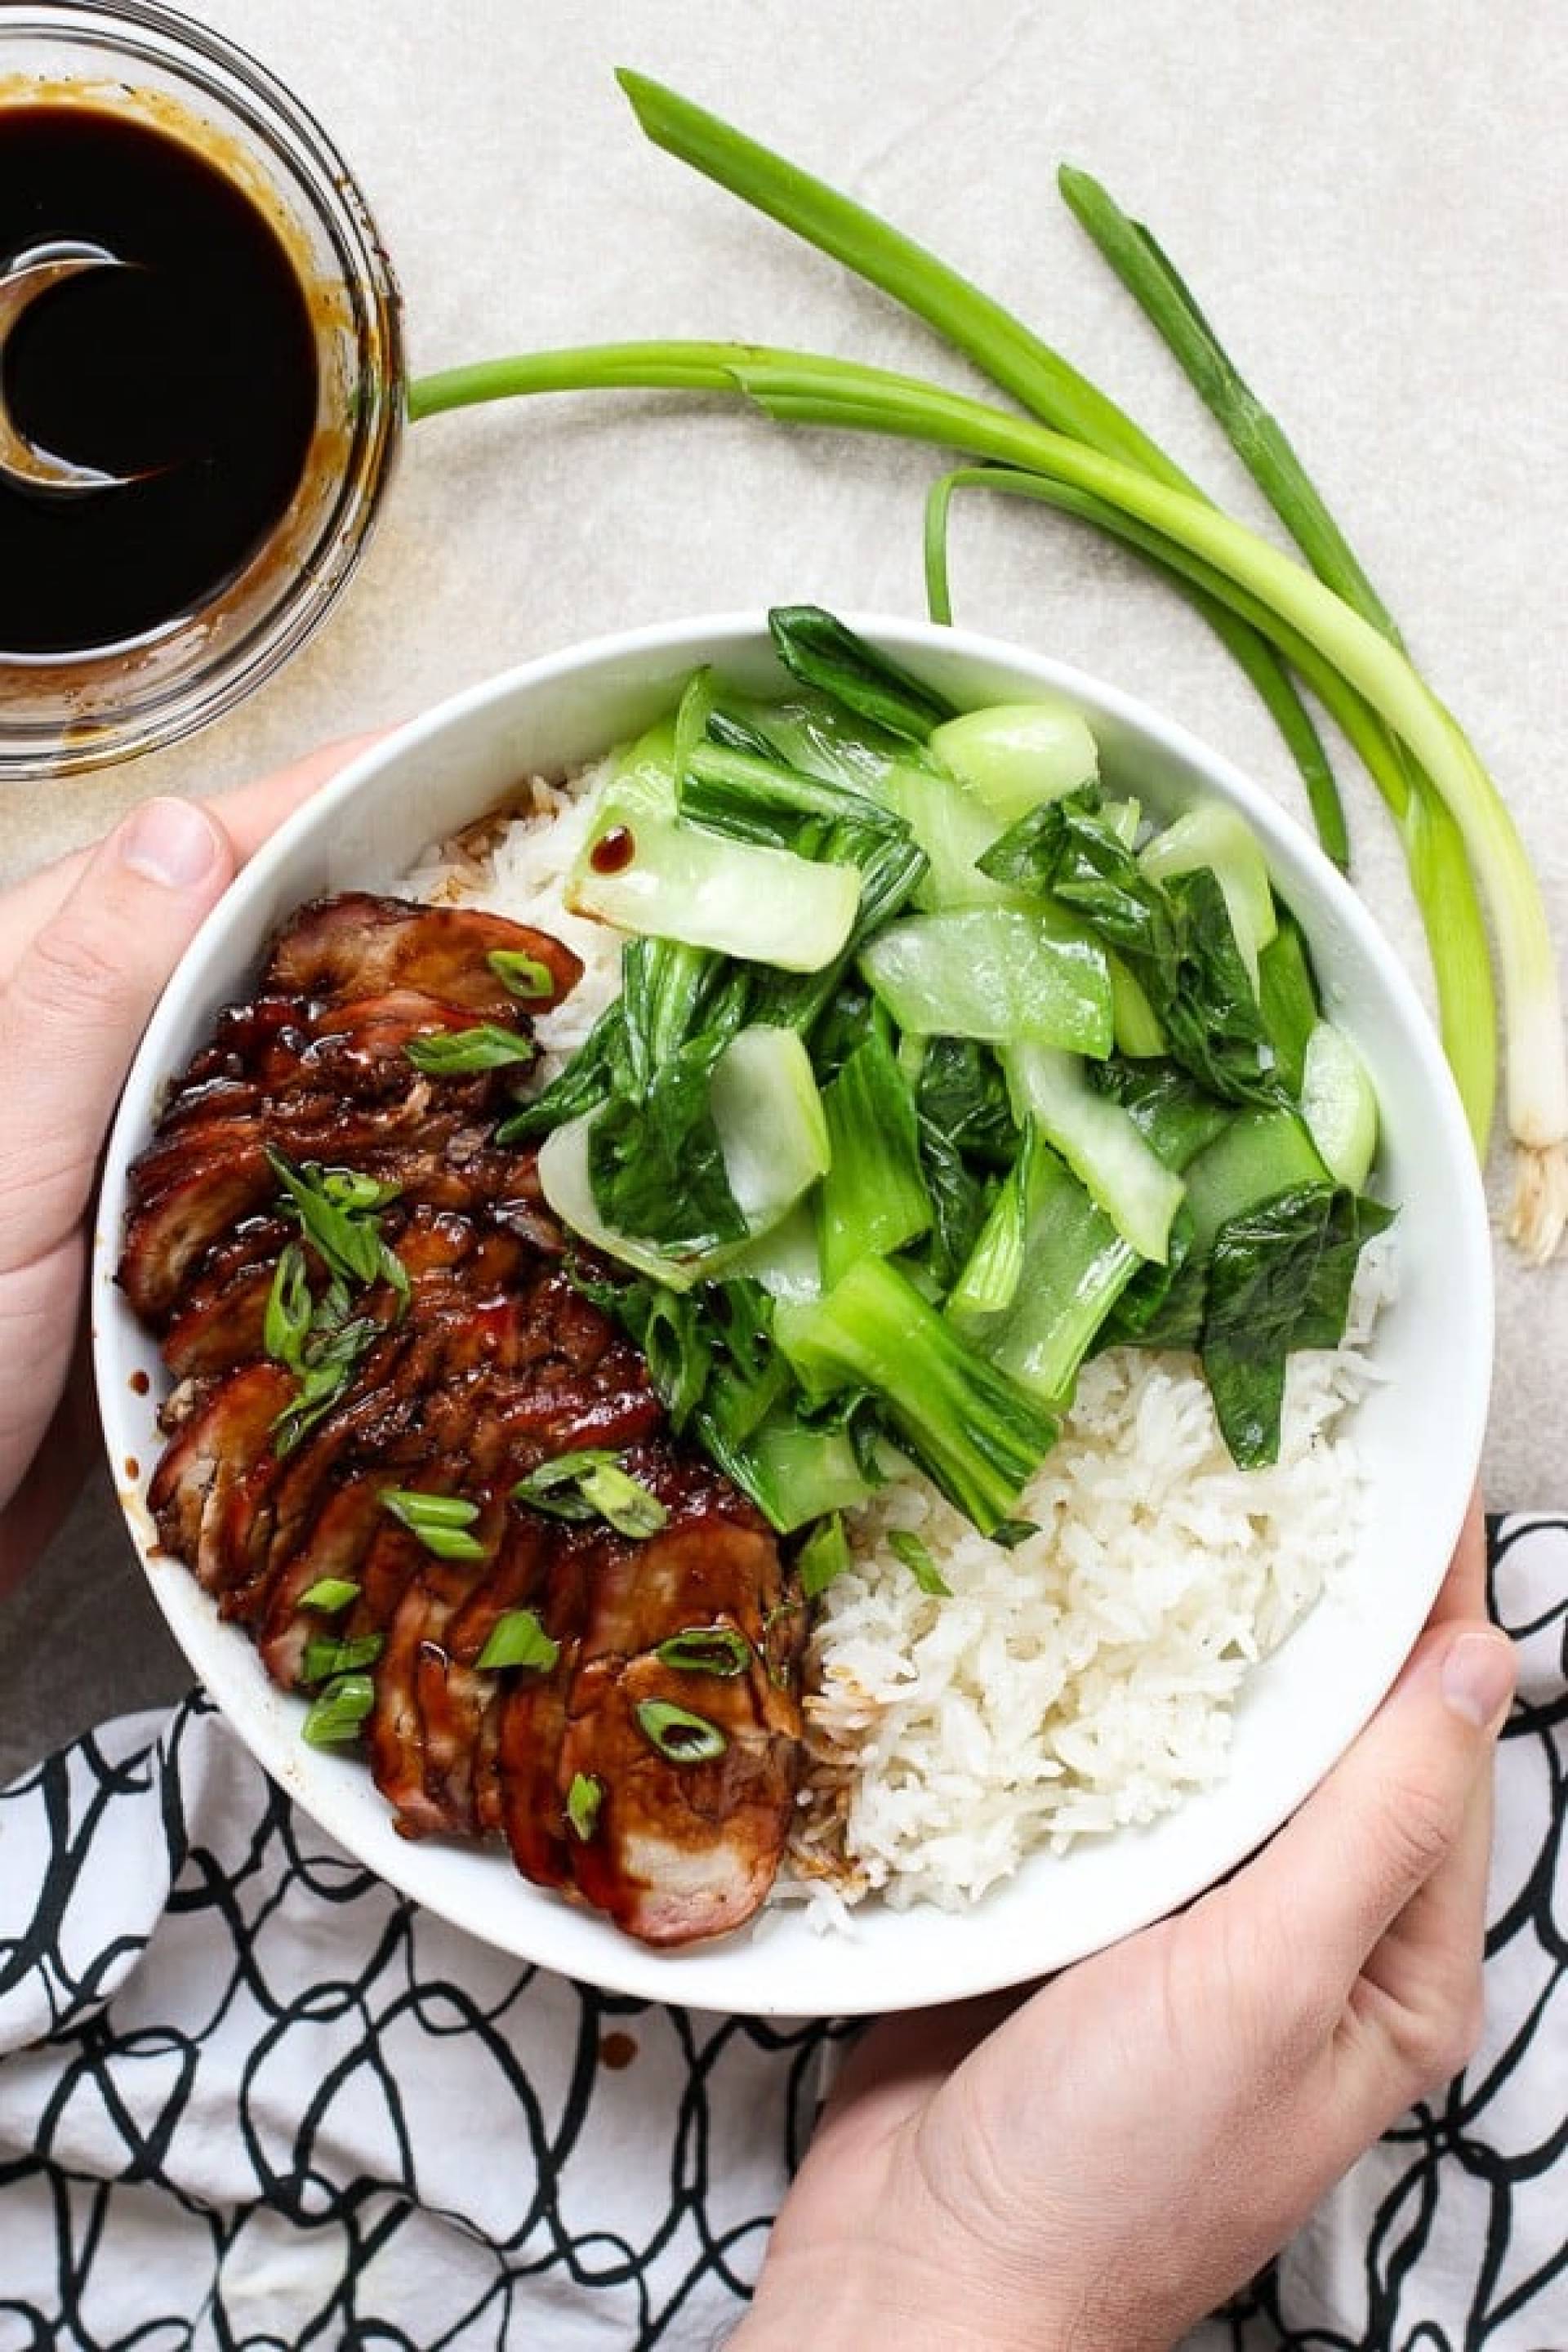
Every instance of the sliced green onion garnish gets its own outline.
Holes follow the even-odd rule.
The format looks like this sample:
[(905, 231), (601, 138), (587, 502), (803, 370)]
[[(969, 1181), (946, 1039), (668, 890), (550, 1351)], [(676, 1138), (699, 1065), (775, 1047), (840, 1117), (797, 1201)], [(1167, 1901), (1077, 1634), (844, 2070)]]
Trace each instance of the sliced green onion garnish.
[(384, 1636), (379, 1633), (372, 1633), (342, 1640), (327, 1636), (314, 1637), (305, 1644), (301, 1679), (307, 1684), (321, 1683), (331, 1677), (354, 1673), (376, 1663), (384, 1648)]
[(541, 961), (519, 950), (497, 950), (488, 952), (486, 962), (511, 996), (523, 1001), (536, 1001), (552, 996), (554, 990), (554, 980), (550, 969)]
[(706, 1674), (730, 1678), (744, 1674), (752, 1657), (751, 1646), (736, 1629), (717, 1624), (688, 1627), (658, 1644), (656, 1655), (664, 1664), (678, 1671)]
[(338, 1613), (358, 1598), (362, 1589), (358, 1582), (351, 1580), (329, 1577), (315, 1581), (300, 1597), (299, 1606), (316, 1610), (325, 1614)]
[(1038, 1523), (1026, 1518), (1004, 1520), (992, 1529), (990, 1539), (1003, 1549), (1012, 1550), (1041, 1532)]
[(613, 1463), (592, 1470), (581, 1483), (580, 1491), (597, 1514), (620, 1534), (631, 1539), (644, 1539), (657, 1533), (668, 1523), (668, 1510), (654, 1493)]
[(635, 1715), (639, 1727), (651, 1745), (669, 1761), (683, 1764), (711, 1760), (724, 1753), (729, 1744), (726, 1734), (711, 1722), (669, 1701), (646, 1700), (637, 1704)]
[[(1492, 915), (1509, 1045), (1509, 1116), (1519, 1155), (1510, 1234), (1531, 1257), (1552, 1256), (1568, 1220), (1568, 1076), (1555, 961), (1539, 884), (1502, 799), (1461, 730), (1403, 655), (1382, 607), (1281, 435), (1262, 433), (1249, 395), (1166, 257), (1137, 224), (1121, 224), (1102, 193), (1068, 175), (1066, 191), (1110, 249), (1109, 229), (1130, 231), (1114, 257), (1137, 295), (1238, 442), (1247, 432), (1259, 481), (1317, 567), (1310, 572), (1210, 504), (1159, 446), (1020, 322), (874, 215), (671, 92), (632, 76), (624, 82), (650, 136), (909, 304), (1034, 412), (1025, 418), (911, 377), (846, 361), (752, 344), (663, 341), (523, 355), (422, 380), (410, 388), (411, 416), (494, 396), (591, 388), (673, 387), (749, 399), (780, 423), (883, 433), (936, 444), (1039, 481), (1046, 495), (1139, 544), (1153, 534), (1162, 565), (1194, 563), (1206, 613), (1261, 686), (1277, 718), (1295, 690), (1278, 654), (1329, 704), (1395, 814), (1439, 975), (1444, 1035), (1479, 1151), (1489, 1131), (1496, 1055), (1489, 1030), (1490, 975), (1475, 904), (1477, 885)], [(1306, 715), (1297, 707), (1289, 737), (1299, 759)], [(1463, 921), (1463, 961), (1441, 943)]]
[(291, 1240), (283, 1249), (275, 1270), (265, 1312), (263, 1340), (266, 1353), (275, 1360), (297, 1369), (301, 1348), (310, 1330), (314, 1306), (300, 1244)]
[(517, 1482), (511, 1489), (511, 1498), (546, 1515), (577, 1522), (591, 1519), (595, 1514), (577, 1490), (583, 1478), (597, 1468), (615, 1464), (616, 1454), (605, 1449), (584, 1449), (547, 1460)]
[(852, 1557), (840, 1514), (835, 1513), (822, 1519), (805, 1542), (797, 1558), (796, 1566), (803, 1592), (808, 1600), (816, 1600), (836, 1577), (852, 1566)]
[(378, 1500), (393, 1516), (407, 1528), (434, 1556), (447, 1559), (479, 1559), (486, 1556), (485, 1546), (466, 1530), (479, 1516), (479, 1506), (461, 1497), (423, 1492), (422, 1490), (379, 1489)]
[(325, 1169), (314, 1162), (298, 1170), (268, 1145), (266, 1156), (284, 1192), (286, 1212), (297, 1217), (302, 1232), (331, 1274), (343, 1282), (365, 1286), (384, 1278), (406, 1300), (408, 1286), (406, 1273), (381, 1234), (375, 1213), (398, 1197), (401, 1188), (345, 1169)]
[(465, 1029), (434, 1033), (414, 1037), (404, 1046), (406, 1057), (420, 1072), (436, 1076), (468, 1075), (531, 1061), (538, 1051), (531, 1039), (494, 1024), (485, 1023)]
[(580, 1522), (598, 1517), (627, 1538), (643, 1539), (658, 1532), (668, 1523), (668, 1512), (654, 1493), (625, 1472), (614, 1453), (600, 1449), (585, 1449), (542, 1465), (513, 1486), (512, 1498), (545, 1514)]
[(895, 1528), (889, 1531), (887, 1541), (895, 1557), (910, 1571), (921, 1591), (934, 1597), (951, 1597), (951, 1588), (942, 1577), (928, 1548), (921, 1538), (908, 1529)]
[(328, 1684), (313, 1701), (301, 1726), (301, 1737), (310, 1745), (322, 1747), (339, 1744), (355, 1738), (374, 1705), (374, 1687), (369, 1674), (360, 1672), (345, 1674)]
[(362, 1171), (332, 1166), (318, 1170), (313, 1162), (309, 1172), (319, 1179), (321, 1190), (328, 1200), (353, 1214), (374, 1213), (400, 1197), (401, 1188), (395, 1181), (379, 1181)]
[(603, 1784), (595, 1777), (579, 1773), (574, 1776), (568, 1793), (566, 1807), (567, 1816), (574, 1833), (581, 1842), (587, 1843), (594, 1836), (604, 1793)]
[(549, 1636), (534, 1611), (523, 1608), (505, 1612), (497, 1621), (475, 1664), (483, 1670), (520, 1667), (547, 1671), (554, 1665), (560, 1654), (560, 1643)]

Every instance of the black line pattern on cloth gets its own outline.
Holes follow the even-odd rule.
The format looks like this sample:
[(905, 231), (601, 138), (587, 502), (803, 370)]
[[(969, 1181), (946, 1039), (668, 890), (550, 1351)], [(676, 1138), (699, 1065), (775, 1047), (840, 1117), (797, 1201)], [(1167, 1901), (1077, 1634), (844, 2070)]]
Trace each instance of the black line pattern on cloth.
[[(471, 1946), (336, 1852), (274, 1785), (243, 1764), (247, 1811), (215, 1844), (189, 1832), (189, 1752), (214, 1730), (208, 1703), (193, 1697), (153, 1748), (118, 1758), (93, 1738), (27, 1775), (0, 1800), (0, 1811), (41, 1805), (48, 1839), (42, 1893), (25, 1932), (0, 1945), (0, 2000), (24, 1984), (40, 1994), (43, 2090), (23, 2145), (0, 2085), (0, 2247), (53, 2241), (46, 2286), (17, 2294), (14, 2253), (0, 2255), (0, 2346), (233, 2347), (410, 2347), (416, 2351), (570, 2340), (567, 2303), (597, 2308), (584, 2336), (639, 2347), (717, 2342), (749, 2294), (779, 2195), (810, 2134), (823, 2053), (846, 2027), (710, 2016), (595, 1992)], [(169, 1888), (143, 1934), (122, 1934), (84, 1967), (73, 1952), (73, 1910), (114, 1800), (130, 1796), (156, 1806)], [(153, 2192), (178, 2211), (185, 2297), (132, 2315), (133, 2282), (118, 2267), (117, 2204)], [(258, 2230), (266, 2245), (330, 2246), (321, 2295), (281, 2324), (228, 2289), (237, 2256)], [(433, 2197), (427, 2180), (440, 2083), (458, 2053), (470, 2104), (444, 2126), (484, 2134), (486, 2173), (502, 2165), (518, 2186), (511, 2199), (452, 2197), (463, 2168), (448, 2164)], [(212, 2060), (233, 2095), (227, 2181), (206, 2181), (181, 2139)], [(406, 2332), (395, 2292), (404, 2240), (450, 2274), (438, 2317)], [(363, 2151), (366, 2103), (378, 2101), (384, 2127), (375, 2165), (344, 2164), (343, 2101)], [(613, 2186), (595, 2145), (608, 2126), (627, 2137), (639, 2178)], [(611, 2032), (641, 2044), (626, 2073), (606, 2072), (601, 2053)], [(301, 1974), (296, 1953), (300, 1916), (311, 1927), (318, 1965)], [(154, 2100), (125, 2089), (149, 2063), (163, 2067)], [(84, 2162), (83, 2106), (93, 2108), (101, 2146)], [(550, 2082), (539, 2080), (543, 2049), (560, 2061)], [(462, 1969), (432, 1969), (431, 1949)]]
[[(515, 2346), (712, 2347), (733, 2323), (753, 2280), (776, 2201), (810, 2135), (824, 2055), (847, 2028), (706, 2016), (592, 1992), (468, 1944), (336, 1851), (247, 1759), (199, 1697), (180, 1708), (153, 1745), (116, 1726), (37, 1768), (0, 1801), (0, 2352), (73, 2346), (170, 2352), (341, 2347), (452, 2352)], [(1413, 2112), (1352, 2175), (1306, 2234), (1191, 2343), (1215, 2352), (1568, 2352), (1567, 2082), (1542, 2074), (1542, 2055), (1568, 2049), (1568, 1907), (1562, 1864), (1568, 1806), (1568, 1518), (1531, 1517), (1493, 1528), (1493, 1608), (1521, 1647), (1521, 1693), (1501, 1756), (1506, 1809), (1523, 1828), (1495, 1885), (1488, 1963), (1494, 2016), (1479, 2057), (1440, 2099)], [(609, 2035), (637, 2045), (625, 2072), (605, 2065)], [(1462, 2304), (1448, 2284), (1458, 2247), (1465, 2273)]]
[[(1487, 1952), (1489, 2023), (1479, 2053), (1439, 2100), (1415, 2108), (1351, 2175), (1312, 2227), (1191, 2344), (1247, 2352), (1568, 2352), (1568, 1516), (1514, 1515), (1489, 1524), (1491, 1612), (1520, 1649), (1520, 1692), (1500, 1752), (1500, 1864), (1494, 1867)], [(1331, 2237), (1345, 2258), (1330, 2268), (1322, 2249)], [(1323, 2289), (1331, 2278), (1342, 2306), (1331, 2308)], [(1455, 2295), (1456, 2252), (1464, 2271)], [(1440, 2248), (1444, 2266), (1425, 2258)]]

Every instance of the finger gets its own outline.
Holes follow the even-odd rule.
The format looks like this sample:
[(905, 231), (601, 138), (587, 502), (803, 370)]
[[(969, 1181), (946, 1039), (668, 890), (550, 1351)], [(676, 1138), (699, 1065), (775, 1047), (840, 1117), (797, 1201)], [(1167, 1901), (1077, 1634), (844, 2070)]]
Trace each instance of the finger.
[(1457, 1843), (1448, 1856), (1421, 1886), (1369, 1956), (1352, 1994), (1341, 2054), (1353, 2056), (1372, 2129), (1381, 2129), (1393, 2114), (1447, 2082), (1469, 2061), (1480, 2031), (1487, 1888), (1492, 1830), (1494, 1775), (1488, 1769), (1472, 1787)]
[(320, 747), (292, 766), (237, 788), (205, 803), (219, 818), (236, 847), (241, 864), (245, 864), (296, 809), (391, 730), (383, 729), (343, 738)]
[(6, 1118), (0, 1124), (0, 1269), (36, 1266), (61, 1244), (84, 1213), (101, 1142), (130, 1059), (153, 1003), (179, 957), (235, 871), (235, 853), (224, 828), (200, 806), (175, 798), (143, 803), (89, 858), (63, 902), (31, 939), (0, 987), (0, 1068), (5, 1072)]
[(1310, 1948), (1312, 1967), (1295, 1970), (1303, 1995), (1331, 2015), (1342, 2002), (1373, 1946), (1459, 1843), (1471, 1792), (1489, 1769), (1492, 1742), (1511, 1696), (1515, 1669), (1511, 1645), (1501, 1633), (1481, 1621), (1463, 1620), (1430, 1631), (1377, 1716), (1327, 1779), (1261, 1854), (1214, 1900), (1234, 1906), (1234, 1923), (1244, 1940), (1297, 1959)]
[(1482, 1498), (1479, 1486), (1472, 1493), (1455, 1551), (1428, 1621), (1432, 1624), (1487, 1616), (1487, 1546)]
[[(200, 803), (220, 821), (232, 842), (239, 863), (244, 864), (293, 811), (386, 732), (379, 730), (322, 746), (289, 767)], [(13, 969), (32, 938), (63, 906), (98, 853), (90, 849), (72, 853), (14, 886), (0, 907), (0, 981)]]

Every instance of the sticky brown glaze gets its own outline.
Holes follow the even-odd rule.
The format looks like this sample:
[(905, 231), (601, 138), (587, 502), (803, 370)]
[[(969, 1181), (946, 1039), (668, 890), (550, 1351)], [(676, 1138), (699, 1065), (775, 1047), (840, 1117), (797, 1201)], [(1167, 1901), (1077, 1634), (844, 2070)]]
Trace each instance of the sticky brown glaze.
[(551, 974), (552, 993), (531, 1003), (534, 1012), (547, 1010), (571, 992), (583, 973), (580, 960), (556, 939), (495, 916), (463, 908), (437, 908), (362, 893), (346, 893), (313, 902), (300, 909), (274, 947), (264, 978), (265, 992), (321, 1001), (382, 994), (395, 989), (413, 989), (464, 1008), (477, 1019), (500, 1019), (516, 1013), (517, 1001), (487, 963), (489, 953), (500, 950), (529, 955)]
[[(579, 977), (578, 961), (554, 940), (493, 917), (352, 894), (303, 908), (275, 944), (255, 999), (226, 1008), (170, 1094), (154, 1139), (134, 1166), (121, 1280), (176, 1379), (162, 1417), (169, 1440), (149, 1491), (161, 1538), (252, 1636), (273, 1679), (300, 1688), (312, 1638), (379, 1639), (364, 1743), (373, 1775), (406, 1835), (503, 1838), (525, 1875), (601, 1909), (627, 1932), (657, 1945), (694, 1941), (740, 1926), (766, 1895), (783, 1850), (799, 1759), (797, 1601), (790, 1599), (773, 1538), (739, 1492), (670, 1433), (641, 1355), (566, 1272), (563, 1237), (541, 1196), (533, 1153), (497, 1143), (518, 1068), (440, 1078), (417, 1072), (406, 1051), (417, 1036), (497, 1020), (527, 1034), (529, 1010), (500, 984), (486, 959), (504, 948), (545, 966), (554, 1003)], [(264, 1356), (266, 1310), (280, 1254), (300, 1231), (287, 1213), (269, 1155), (356, 1171), (398, 1189), (378, 1223), (406, 1278), (406, 1300), (384, 1279), (357, 1293), (352, 1311), (371, 1328), (351, 1378), (311, 1426), (283, 1446), (278, 1423), (298, 1393), (294, 1375)], [(536, 1513), (510, 1499), (517, 1480), (563, 1452), (610, 1448), (665, 1507), (668, 1524), (646, 1542)], [(390, 1487), (461, 1496), (477, 1506), (478, 1559), (440, 1559), (387, 1512)], [(483, 1669), (477, 1662), (503, 1615), (530, 1609), (556, 1651), (548, 1668)], [(705, 1761), (661, 1753), (637, 1710), (653, 1700), (699, 1714), (722, 1748)], [(658, 1654), (672, 1634), (716, 1627), (745, 1644), (742, 1673), (684, 1672)], [(567, 1807), (575, 1783), (598, 1792), (590, 1834), (573, 1827)], [(304, 1597), (326, 1578), (354, 1589), (345, 1607), (324, 1612)], [(328, 1277), (307, 1245), (305, 1269), (318, 1298)]]

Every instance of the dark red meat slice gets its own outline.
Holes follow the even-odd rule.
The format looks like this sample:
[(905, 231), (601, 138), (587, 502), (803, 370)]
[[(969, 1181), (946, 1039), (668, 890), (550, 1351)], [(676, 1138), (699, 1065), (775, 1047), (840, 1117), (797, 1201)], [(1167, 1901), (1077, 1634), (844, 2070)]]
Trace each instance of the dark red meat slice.
[(263, 1661), (273, 1679), (287, 1688), (300, 1681), (305, 1647), (312, 1637), (341, 1634), (341, 1612), (326, 1615), (301, 1607), (304, 1594), (323, 1579), (358, 1581), (361, 1566), (386, 1516), (379, 1498), (383, 1479), (371, 1475), (348, 1482), (333, 1492), (312, 1519), (306, 1538), (273, 1579), (258, 1643)]
[(581, 976), (581, 961), (555, 939), (501, 918), (465, 908), (432, 908), (368, 894), (348, 893), (313, 902), (299, 911), (275, 946), (264, 980), (265, 990), (317, 1001), (369, 997), (396, 989), (414, 989), (465, 1009), (479, 1019), (506, 1019), (518, 1012), (518, 1001), (488, 966), (487, 955), (496, 950), (524, 953), (543, 965), (553, 980), (552, 994), (531, 1004), (542, 1011), (566, 996)]
[[(442, 1079), (415, 1070), (405, 1050), (414, 1036), (494, 1019), (527, 1034), (527, 1013), (485, 961), (498, 946), (533, 956), (563, 994), (580, 968), (559, 943), (496, 918), (353, 895), (304, 908), (278, 941), (258, 997), (221, 1013), (134, 1169), (121, 1279), (181, 1383), (164, 1411), (170, 1439), (149, 1496), (163, 1538), (254, 1638), (274, 1679), (297, 1687), (312, 1637), (382, 1636), (365, 1739), (374, 1777), (408, 1835), (503, 1836), (526, 1875), (597, 1906), (631, 1934), (666, 1945), (724, 1932), (747, 1917), (771, 1885), (787, 1827), (799, 1748), (794, 1643), (772, 1638), (789, 1615), (776, 1546), (748, 1503), (699, 1455), (671, 1437), (641, 1355), (563, 1270), (563, 1238), (539, 1193), (535, 1153), (496, 1143), (517, 1077), (512, 1069)], [(325, 1299), (328, 1270), (281, 1201), (268, 1150), (293, 1162), (353, 1170), (397, 1190), (376, 1216), (407, 1280), (357, 1286), (347, 1310), (374, 1329), (312, 1426), (284, 1440), (298, 1377), (264, 1356), (266, 1307), (282, 1249), (301, 1237), (311, 1297)], [(612, 1448), (667, 1507), (667, 1528), (637, 1544), (595, 1522), (569, 1525), (509, 1500), (518, 1478), (556, 1454)], [(443, 1559), (391, 1515), (381, 1498), (393, 1486), (470, 1499), (479, 1559)], [(721, 1753), (701, 1761), (659, 1752), (637, 1710), (651, 1701), (689, 1708), (723, 1738)], [(501, 1617), (530, 1609), (557, 1648), (549, 1666), (480, 1668), (478, 1660)], [(670, 1634), (718, 1627), (743, 1646), (743, 1672), (686, 1672), (658, 1654)], [(346, 1609), (323, 1612), (304, 1596), (327, 1577), (358, 1588)], [(571, 1791), (580, 1780), (598, 1794), (595, 1818), (571, 1824)]]
[(161, 1458), (150, 1486), (148, 1500), (164, 1547), (185, 1561), (210, 1590), (222, 1582), (226, 1560), (224, 1537), (236, 1496), (260, 1465), (269, 1463), (272, 1426), (295, 1392), (296, 1383), (280, 1367), (263, 1360), (245, 1367), (195, 1400)]
[[(574, 1852), (575, 1881), (590, 1900), (644, 1941), (673, 1944), (723, 1932), (751, 1916), (773, 1882), (793, 1802), (801, 1726), (795, 1699), (772, 1681), (762, 1655), (766, 1617), (783, 1597), (775, 1544), (765, 1532), (703, 1510), (605, 1565), (596, 1580), (570, 1693), (558, 1777), (563, 1792), (580, 1772), (604, 1790), (595, 1836)], [(725, 1745), (712, 1760), (678, 1760), (661, 1752), (639, 1722), (637, 1708), (647, 1703), (676, 1705), (714, 1727)], [(658, 1646), (682, 1631), (712, 1628), (737, 1633), (748, 1643), (749, 1664), (736, 1676), (685, 1671), (659, 1658)]]

